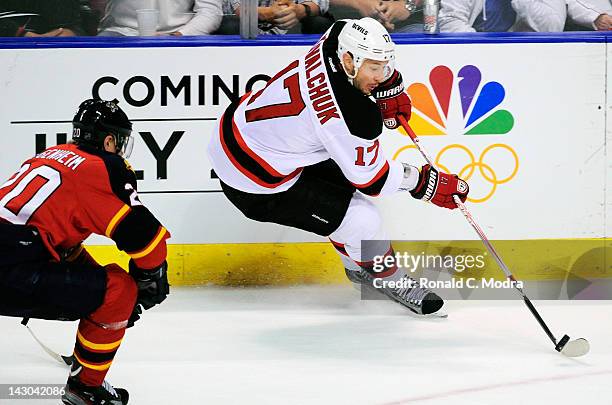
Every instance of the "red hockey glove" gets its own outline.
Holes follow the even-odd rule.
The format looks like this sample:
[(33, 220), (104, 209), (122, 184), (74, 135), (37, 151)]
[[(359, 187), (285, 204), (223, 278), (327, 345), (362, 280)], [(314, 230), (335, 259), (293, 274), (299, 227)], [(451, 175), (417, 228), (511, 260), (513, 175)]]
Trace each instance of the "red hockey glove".
[(385, 126), (390, 129), (395, 129), (400, 125), (396, 117), (400, 115), (404, 116), (406, 120), (409, 120), (411, 115), (411, 103), (410, 99), (404, 90), (403, 80), (401, 75), (396, 69), (391, 77), (377, 87), (372, 93), (381, 112)]
[(422, 167), (419, 178), (416, 188), (410, 192), (414, 198), (426, 201), (430, 201), (434, 204), (443, 207), (451, 209), (458, 208), (453, 198), (454, 194), (458, 196), (462, 202), (465, 202), (469, 191), (469, 187), (467, 183), (454, 174), (448, 174), (443, 172), (439, 172), (428, 164)]

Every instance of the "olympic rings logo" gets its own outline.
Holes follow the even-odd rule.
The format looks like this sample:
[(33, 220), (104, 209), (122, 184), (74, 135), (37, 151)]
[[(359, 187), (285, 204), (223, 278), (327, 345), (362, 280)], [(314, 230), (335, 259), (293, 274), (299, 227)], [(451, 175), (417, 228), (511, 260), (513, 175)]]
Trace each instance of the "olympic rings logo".
[[(477, 159), (472, 151), (464, 145), (456, 144), (451, 144), (446, 146), (439, 151), (435, 159), (435, 163), (440, 170), (450, 173), (457, 173), (449, 169), (447, 157), (453, 149), (466, 157), (468, 162), (457, 174), (461, 178), (470, 183), (470, 179), (474, 179), (474, 175), (478, 173), (483, 180), (491, 185), (489, 192), (482, 197), (473, 195), (477, 188), (471, 184), (470, 196), (467, 200), (474, 203), (480, 203), (489, 200), (495, 193), (498, 186), (509, 182), (517, 175), (519, 168), (519, 156), (513, 148), (505, 144), (497, 143), (488, 146), (482, 151)], [(490, 164), (485, 162), (487, 155), (494, 150), (507, 154), (513, 161), (511, 172), (504, 177), (500, 177)], [(410, 149), (416, 149), (415, 145), (407, 145), (398, 149), (393, 156), (393, 160), (396, 160), (401, 153)]]

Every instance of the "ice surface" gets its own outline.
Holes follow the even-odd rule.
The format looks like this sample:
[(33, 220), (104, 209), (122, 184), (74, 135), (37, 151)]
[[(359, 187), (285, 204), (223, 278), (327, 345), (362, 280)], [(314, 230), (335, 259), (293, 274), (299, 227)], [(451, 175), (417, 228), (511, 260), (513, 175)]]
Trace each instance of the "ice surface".
[[(612, 302), (577, 301), (563, 302), (544, 301), (534, 303), (558, 338), (567, 333), (573, 339), (585, 336), (591, 343), (591, 352), (585, 357), (573, 360), (558, 353), (521, 301), (488, 302), (448, 302), (449, 319), (418, 320), (396, 304), (388, 302), (362, 302), (351, 286), (313, 287), (240, 289), (202, 288), (175, 288), (164, 304), (146, 312), (135, 328), (129, 330), (107, 379), (113, 384), (130, 390), (130, 404), (284, 404), (349, 404), (353, 405), (430, 404), (605, 404), (612, 404)], [(46, 355), (16, 318), (0, 317), (0, 384), (44, 383), (57, 384), (65, 382), (68, 371)], [(30, 325), (45, 343), (64, 354), (71, 352), (76, 324), (31, 320)], [(16, 401), (0, 400), (0, 404), (58, 404), (58, 400)]]

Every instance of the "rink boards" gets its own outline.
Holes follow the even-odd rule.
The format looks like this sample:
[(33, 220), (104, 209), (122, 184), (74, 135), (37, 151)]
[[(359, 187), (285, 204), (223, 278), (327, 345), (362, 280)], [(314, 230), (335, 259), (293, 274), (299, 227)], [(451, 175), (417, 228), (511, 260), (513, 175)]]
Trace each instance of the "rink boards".
[[(309, 49), (315, 38), (245, 42), (234, 39), (199, 38), (142, 40), (130, 38), (117, 42), (94, 38), (44, 41), (0, 41), (0, 71), (4, 100), (0, 109), (0, 126), (3, 142), (0, 176), (9, 177), (26, 157), (47, 146), (70, 139), (70, 121), (80, 100), (96, 95), (106, 99), (116, 98), (135, 123), (136, 145), (130, 161), (138, 173), (141, 199), (171, 231), (170, 260), (173, 284), (278, 284), (342, 282), (344, 275), (334, 250), (322, 239), (297, 230), (247, 220), (221, 195), (218, 180), (212, 177), (205, 151), (216, 121), (233, 97), (263, 86), (270, 76)], [(587, 277), (606, 278), (612, 276), (612, 243), (605, 237), (610, 235), (612, 211), (611, 111), (612, 105), (610, 64), (612, 53), (604, 34), (569, 34), (561, 36), (529, 35), (394, 37), (398, 43), (397, 68), (401, 71), (415, 107), (411, 123), (438, 164), (468, 179), (472, 188), (470, 208), (491, 239), (500, 241), (501, 254), (523, 279), (558, 279), (579, 262)], [(456, 249), (464, 242), (472, 249), (480, 249), (476, 236), (460, 214), (417, 202), (407, 195), (398, 195), (377, 201), (391, 239), (412, 241), (412, 249)], [(406, 136), (399, 131), (386, 131), (381, 139), (387, 157), (417, 164), (423, 163)], [(88, 241), (101, 261), (115, 261), (120, 255), (105, 238), (95, 236)]]

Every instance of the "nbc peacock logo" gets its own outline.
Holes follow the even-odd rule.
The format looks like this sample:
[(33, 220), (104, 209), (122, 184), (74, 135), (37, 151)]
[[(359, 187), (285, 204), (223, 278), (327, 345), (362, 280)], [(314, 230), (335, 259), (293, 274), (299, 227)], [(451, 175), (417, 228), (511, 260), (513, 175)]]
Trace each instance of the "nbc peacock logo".
[[(482, 146), (482, 142), (473, 143), (468, 140), (481, 136), (504, 135), (509, 133), (514, 126), (514, 117), (510, 112), (501, 107), (507, 94), (503, 85), (495, 81), (488, 81), (483, 84), (482, 74), (479, 68), (473, 65), (466, 65), (459, 69), (455, 75), (448, 66), (435, 66), (429, 73), (429, 83), (412, 83), (407, 90), (412, 102), (412, 114), (409, 124), (418, 136), (455, 135), (467, 136), (462, 143), (446, 144), (435, 157), (435, 161), (441, 170), (456, 173), (470, 183), (472, 191), (468, 200), (477, 203), (489, 200), (495, 193), (499, 186), (509, 182), (516, 176), (519, 168), (519, 159), (515, 150), (507, 144), (497, 142)], [(401, 155), (414, 149), (414, 145), (408, 144), (395, 151), (394, 159), (398, 159)], [(405, 134), (401, 126), (399, 131)]]
[(508, 133), (514, 127), (514, 118), (509, 111), (502, 109), (497, 109), (505, 99), (505, 89), (499, 82), (489, 81), (481, 87), (482, 75), (479, 68), (470, 64), (459, 69), (456, 79), (451, 69), (446, 66), (438, 66), (432, 69), (429, 76), (430, 87), (422, 83), (415, 83), (409, 86), (407, 91), (413, 103), (414, 114), (410, 121), (411, 126), (418, 135), (443, 135), (448, 133), (449, 123), (449, 109), (453, 95), (453, 90), (458, 91), (462, 116), (462, 132), (466, 135), (499, 135)]

